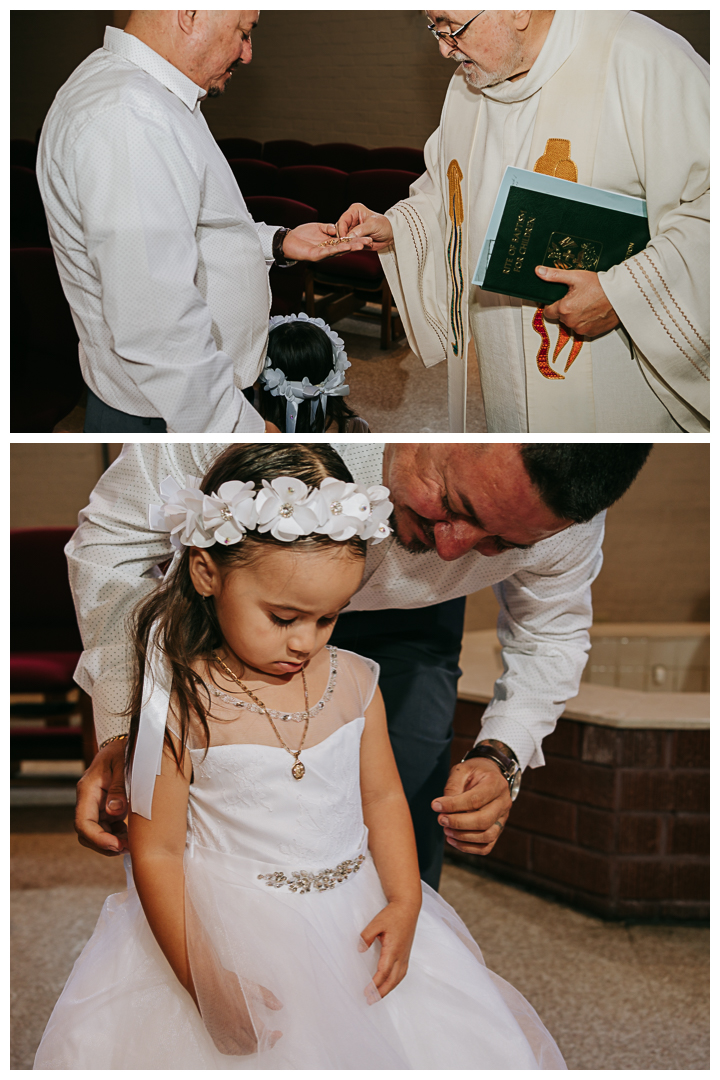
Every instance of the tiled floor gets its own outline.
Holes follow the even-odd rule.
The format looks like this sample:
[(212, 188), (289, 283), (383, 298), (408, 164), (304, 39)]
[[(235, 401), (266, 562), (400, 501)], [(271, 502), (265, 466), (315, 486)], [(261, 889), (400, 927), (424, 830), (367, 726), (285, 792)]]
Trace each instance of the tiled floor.
[[(700, 927), (611, 925), (449, 863), (443, 872), (442, 894), (458, 911), (482, 947), (488, 965), (519, 988), (533, 1004), (560, 1045), (570, 1069), (709, 1069), (708, 960), (709, 931)], [(12, 1069), (29, 1069), (47, 1018), (77, 955), (90, 935), (105, 896), (125, 886), (121, 861), (102, 858), (80, 847), (71, 828), (72, 808), (66, 807), (18, 807), (13, 812), (12, 857)]]
[[(347, 403), (367, 421), (373, 433), (395, 432), (400, 433), (424, 432), (439, 433), (448, 431), (447, 399), (447, 365), (443, 363), (427, 369), (403, 341), (385, 352), (379, 349), (379, 326), (363, 324), (353, 319), (345, 319), (333, 327), (345, 342), (347, 354), (352, 366), (346, 377), (351, 388)], [(479, 378), (474, 348), (471, 343), (468, 361), (468, 403), (467, 432), (485, 432), (485, 427)]]
[[(333, 327), (343, 339), (352, 365), (346, 376), (351, 389), (347, 401), (357, 414), (367, 421), (373, 433), (439, 433), (448, 431), (447, 400), (447, 367), (444, 363), (428, 369), (412, 353), (404, 340), (385, 351), (380, 350), (380, 325), (349, 318), (336, 323)], [(468, 400), (467, 431), (476, 433), (485, 431), (479, 379), (474, 350), (471, 343), (468, 364)], [(84, 409), (77, 408), (57, 426), (56, 431), (83, 432)]]

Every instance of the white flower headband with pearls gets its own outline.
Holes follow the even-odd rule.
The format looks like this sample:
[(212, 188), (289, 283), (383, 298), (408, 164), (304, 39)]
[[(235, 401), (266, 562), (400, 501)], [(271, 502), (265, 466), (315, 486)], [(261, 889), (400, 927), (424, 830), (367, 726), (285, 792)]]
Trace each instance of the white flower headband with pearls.
[(242, 541), (247, 532), (270, 533), (277, 541), (292, 542), (302, 535), (323, 534), (339, 542), (355, 536), (377, 543), (390, 536), (392, 531), (387, 520), (393, 509), (387, 488), (380, 485), (368, 487), (328, 477), (316, 488), (311, 488), (295, 477), (279, 477), (270, 482), (263, 480), (263, 486), (257, 492), (252, 482), (230, 481), (221, 485), (216, 494), (208, 495), (200, 491), (201, 478), (187, 475), (184, 488), (170, 476), (158, 486), (163, 503), (149, 506), (150, 529), (170, 532), (171, 544), (179, 550), (184, 546), (207, 548), (216, 543), (231, 545)]

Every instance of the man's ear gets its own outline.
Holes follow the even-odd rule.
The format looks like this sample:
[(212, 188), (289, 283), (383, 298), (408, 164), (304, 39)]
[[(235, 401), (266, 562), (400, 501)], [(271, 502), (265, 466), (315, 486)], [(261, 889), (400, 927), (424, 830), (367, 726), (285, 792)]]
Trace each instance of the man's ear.
[(178, 11), (178, 26), (181, 32), (189, 36), (192, 34), (196, 23), (197, 11)]
[(189, 555), (189, 572), (193, 585), (200, 596), (216, 595), (221, 583), (220, 575), (216, 564), (205, 549), (191, 548)]
[(515, 29), (519, 31), (525, 31), (529, 25), (533, 10), (517, 10), (513, 12), (514, 18)]

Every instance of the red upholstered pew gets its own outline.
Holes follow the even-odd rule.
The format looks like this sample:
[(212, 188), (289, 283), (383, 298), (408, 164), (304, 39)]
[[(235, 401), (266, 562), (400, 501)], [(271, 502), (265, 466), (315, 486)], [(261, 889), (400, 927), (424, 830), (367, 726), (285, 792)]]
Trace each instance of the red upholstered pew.
[[(11, 703), (11, 761), (17, 763), (23, 760), (92, 760), (95, 750), (91, 702), (87, 695), (80, 691), (80, 703), (68, 702), (68, 693), (77, 689), (72, 678), (82, 649), (69, 582), (64, 548), (74, 530), (70, 528), (11, 529), (10, 538), (11, 575), (10, 659), (10, 694), (42, 696), (41, 702)], [(70, 726), (70, 716), (80, 710), (83, 727)], [(44, 726), (30, 725), (22, 721), (44, 719)]]

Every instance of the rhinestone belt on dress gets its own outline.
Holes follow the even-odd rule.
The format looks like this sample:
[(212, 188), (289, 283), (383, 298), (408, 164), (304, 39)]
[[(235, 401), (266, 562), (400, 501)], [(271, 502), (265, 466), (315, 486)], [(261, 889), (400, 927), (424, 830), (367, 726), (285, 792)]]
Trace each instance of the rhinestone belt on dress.
[(264, 880), (267, 886), (277, 888), (287, 887), (292, 892), (307, 893), (312, 890), (323, 891), (331, 889), (347, 880), (349, 876), (357, 872), (365, 860), (365, 855), (360, 855), (354, 859), (344, 861), (332, 869), (324, 869), (314, 873), (309, 871), (294, 871), (287, 875), (281, 871), (258, 875), (258, 880)]

